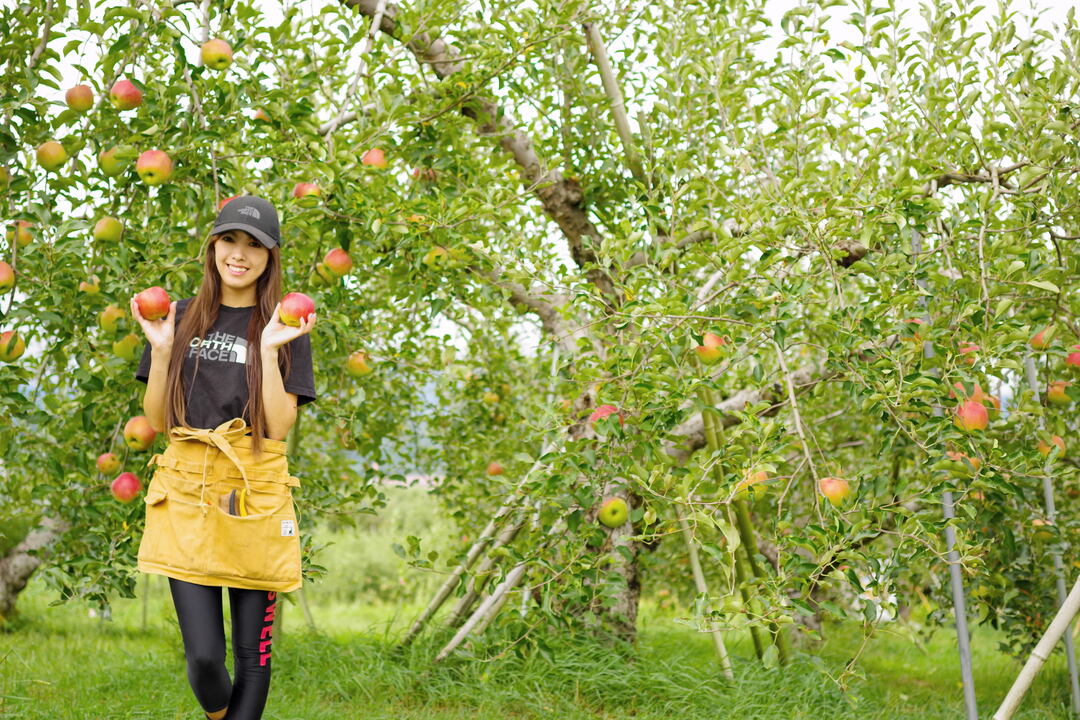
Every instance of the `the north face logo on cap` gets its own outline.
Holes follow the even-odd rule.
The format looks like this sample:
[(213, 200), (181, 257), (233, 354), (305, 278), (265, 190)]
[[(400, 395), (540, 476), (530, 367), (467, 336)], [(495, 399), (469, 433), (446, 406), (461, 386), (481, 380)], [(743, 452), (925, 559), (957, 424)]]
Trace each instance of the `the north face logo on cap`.
[(250, 206), (244, 206), (246, 207), (239, 208), (238, 212), (242, 214), (248, 215), (256, 219), (260, 219), (260, 215), (259, 211), (255, 208)]

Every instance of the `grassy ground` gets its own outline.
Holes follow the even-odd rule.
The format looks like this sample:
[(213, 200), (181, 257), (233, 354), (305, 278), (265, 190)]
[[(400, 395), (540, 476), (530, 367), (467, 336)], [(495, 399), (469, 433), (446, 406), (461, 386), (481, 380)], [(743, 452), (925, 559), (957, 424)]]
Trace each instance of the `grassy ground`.
[[(315, 590), (307, 590), (318, 632), (309, 628), (298, 605), (286, 605), (283, 634), (275, 640), (273, 683), (264, 717), (268, 720), (471, 720), (491, 718), (627, 718), (667, 720), (679, 718), (919, 720), (963, 717), (955, 649), (944, 631), (922, 648), (896, 628), (872, 638), (860, 656), (857, 676), (849, 678), (844, 692), (833, 680), (863, 642), (857, 625), (832, 627), (816, 658), (801, 653), (789, 668), (765, 671), (752, 660), (752, 647), (745, 637), (728, 640), (737, 664), (737, 683), (719, 680), (710, 640), (675, 622), (673, 614), (646, 603), (642, 609), (638, 655), (630, 661), (609, 650), (580, 644), (552, 647), (552, 661), (538, 657), (522, 660), (510, 654), (493, 662), (454, 660), (432, 665), (437, 647), (426, 641), (403, 653), (393, 653), (393, 639), (411, 620), (417, 608), (322, 602)], [(89, 617), (84, 605), (51, 607), (41, 584), (33, 581), (20, 599), (21, 616), (15, 631), (0, 635), (0, 718), (102, 720), (109, 718), (202, 718), (185, 676), (182, 646), (164, 579), (154, 575), (148, 585), (147, 626), (142, 628), (142, 600), (118, 600), (109, 621)], [(995, 638), (982, 631), (974, 639), (981, 716), (989, 719), (1019, 667), (994, 650)], [(1063, 659), (1055, 657), (1042, 673), (1017, 718), (1066, 718), (1067, 692)]]

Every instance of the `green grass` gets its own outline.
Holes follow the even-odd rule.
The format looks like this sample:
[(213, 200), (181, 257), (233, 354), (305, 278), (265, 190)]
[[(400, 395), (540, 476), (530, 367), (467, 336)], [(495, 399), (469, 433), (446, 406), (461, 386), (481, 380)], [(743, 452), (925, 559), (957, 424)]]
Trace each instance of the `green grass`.
[[(963, 717), (958, 665), (948, 632), (942, 631), (922, 648), (894, 624), (869, 641), (843, 691), (833, 680), (862, 643), (859, 625), (831, 626), (816, 658), (801, 652), (788, 668), (764, 670), (753, 659), (747, 637), (732, 637), (728, 644), (738, 666), (735, 684), (720, 680), (709, 638), (675, 622), (675, 614), (645, 602), (641, 611), (639, 647), (632, 658), (592, 644), (552, 640), (552, 660), (537, 656), (521, 659), (509, 653), (492, 662), (457, 658), (433, 665), (439, 642), (427, 638), (404, 652), (394, 652), (394, 640), (411, 621), (418, 608), (322, 600), (316, 587), (307, 590), (318, 632), (309, 628), (299, 605), (285, 604), (283, 634), (275, 640), (272, 687), (264, 717), (268, 720), (466, 720), (506, 718), (626, 718), (668, 720), (679, 718), (919, 720)], [(0, 718), (94, 720), (110, 718), (202, 718), (186, 679), (182, 646), (165, 580), (155, 575), (149, 585), (147, 628), (142, 627), (142, 600), (116, 600), (111, 622), (89, 617), (83, 604), (48, 607), (49, 598), (40, 582), (32, 581), (20, 599), (20, 615), (12, 631), (0, 634)], [(980, 630), (974, 641), (981, 716), (989, 719), (1020, 667), (996, 651), (994, 635)], [(1063, 658), (1055, 656), (1043, 671), (1017, 717), (1027, 720), (1066, 717), (1067, 690)]]

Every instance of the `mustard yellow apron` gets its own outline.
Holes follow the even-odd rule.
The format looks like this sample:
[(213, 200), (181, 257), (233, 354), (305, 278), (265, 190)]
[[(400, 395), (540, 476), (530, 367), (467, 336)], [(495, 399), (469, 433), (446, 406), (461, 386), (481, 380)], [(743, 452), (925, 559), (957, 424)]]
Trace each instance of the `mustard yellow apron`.
[[(138, 570), (200, 584), (286, 592), (301, 588), (301, 558), (298, 526), (291, 488), (300, 486), (299, 479), (289, 474), (285, 442), (263, 438), (261, 455), (256, 459), (250, 448), (252, 438), (244, 434), (250, 430), (243, 418), (236, 417), (212, 429), (171, 428), (165, 452), (152, 456), (146, 465), (158, 465), (145, 494), (145, 527), (138, 551)], [(234, 490), (244, 490), (244, 515), (229, 514), (228, 503), (220, 500)]]

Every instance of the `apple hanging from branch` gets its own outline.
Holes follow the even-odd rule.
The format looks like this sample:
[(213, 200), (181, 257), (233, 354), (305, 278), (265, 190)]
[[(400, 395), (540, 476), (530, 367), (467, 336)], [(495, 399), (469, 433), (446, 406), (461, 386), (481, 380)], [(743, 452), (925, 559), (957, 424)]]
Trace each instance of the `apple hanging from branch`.
[(125, 503), (129, 502), (137, 496), (142, 489), (141, 481), (131, 472), (124, 472), (115, 478), (111, 484), (111, 492), (114, 498), (119, 501)]

